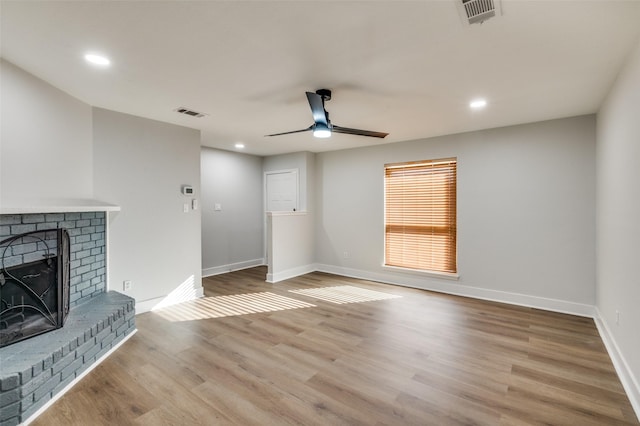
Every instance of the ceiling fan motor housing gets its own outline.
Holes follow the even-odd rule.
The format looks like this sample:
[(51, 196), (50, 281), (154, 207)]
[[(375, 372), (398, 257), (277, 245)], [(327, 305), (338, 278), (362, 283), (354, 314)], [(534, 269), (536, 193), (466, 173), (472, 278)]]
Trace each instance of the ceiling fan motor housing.
[(325, 89), (320, 89), (316, 91), (316, 95), (317, 94), (322, 97), (323, 101), (326, 101), (331, 100), (331, 90)]

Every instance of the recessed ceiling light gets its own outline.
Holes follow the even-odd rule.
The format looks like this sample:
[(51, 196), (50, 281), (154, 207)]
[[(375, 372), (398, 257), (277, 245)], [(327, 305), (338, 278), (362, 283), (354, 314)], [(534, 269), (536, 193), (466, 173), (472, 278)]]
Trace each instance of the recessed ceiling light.
[(484, 99), (477, 99), (470, 102), (469, 106), (474, 109), (478, 109), (483, 108), (487, 105), (487, 101)]
[(110, 65), (110, 60), (107, 58), (103, 56), (95, 54), (85, 54), (84, 58), (85, 58), (86, 61), (95, 65), (106, 66)]
[(246, 148), (244, 147), (246, 146), (242, 143), (236, 143), (235, 146), (235, 148), (240, 149)]

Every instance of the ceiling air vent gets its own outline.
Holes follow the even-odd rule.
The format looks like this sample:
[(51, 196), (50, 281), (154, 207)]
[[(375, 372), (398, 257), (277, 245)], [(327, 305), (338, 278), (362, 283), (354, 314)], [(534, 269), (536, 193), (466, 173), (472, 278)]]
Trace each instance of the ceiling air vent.
[(468, 24), (481, 23), (501, 13), (501, 7), (500, 0), (458, 0), (459, 9), (464, 22)]
[(175, 109), (176, 112), (187, 115), (199, 118), (202, 117), (206, 116), (207, 114), (191, 110), (183, 107), (178, 107), (180, 108)]

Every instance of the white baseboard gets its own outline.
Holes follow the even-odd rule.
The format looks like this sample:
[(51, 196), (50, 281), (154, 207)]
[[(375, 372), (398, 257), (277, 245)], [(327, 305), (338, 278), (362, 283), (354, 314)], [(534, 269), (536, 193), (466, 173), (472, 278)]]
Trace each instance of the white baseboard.
[(206, 277), (221, 274), (259, 266), (265, 265), (265, 258), (256, 259), (240, 262), (219, 266), (214, 267), (206, 268), (202, 270), (202, 277)]
[(270, 283), (274, 283), (316, 271), (317, 269), (316, 264), (309, 264), (289, 269), (275, 273), (267, 273), (266, 282)]
[(637, 417), (640, 419), (640, 384), (633, 374), (631, 369), (624, 356), (620, 350), (606, 321), (596, 306), (596, 311), (595, 322), (600, 335), (612, 360), (614, 367), (635, 412)]
[(540, 297), (462, 285), (450, 280), (438, 280), (430, 278), (411, 276), (401, 276), (392, 273), (374, 272), (323, 264), (316, 264), (316, 270), (333, 274), (379, 282), (415, 288), (478, 299), (500, 302), (581, 316), (594, 318), (596, 313), (594, 306), (590, 305)]
[(25, 421), (20, 425), (28, 425), (57, 401), (67, 392), (108, 357), (133, 336), (138, 331), (135, 329), (130, 333), (124, 339), (111, 348), (108, 352), (94, 362), (88, 369), (83, 372), (54, 396), (34, 413)]

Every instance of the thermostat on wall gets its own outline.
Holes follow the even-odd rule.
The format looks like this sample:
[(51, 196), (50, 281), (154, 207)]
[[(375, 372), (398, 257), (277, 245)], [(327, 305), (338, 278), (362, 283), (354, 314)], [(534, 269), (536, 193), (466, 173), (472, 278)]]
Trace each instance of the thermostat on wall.
[(188, 186), (186, 185), (182, 187), (182, 193), (185, 195), (189, 196), (194, 194), (194, 191), (192, 186)]

